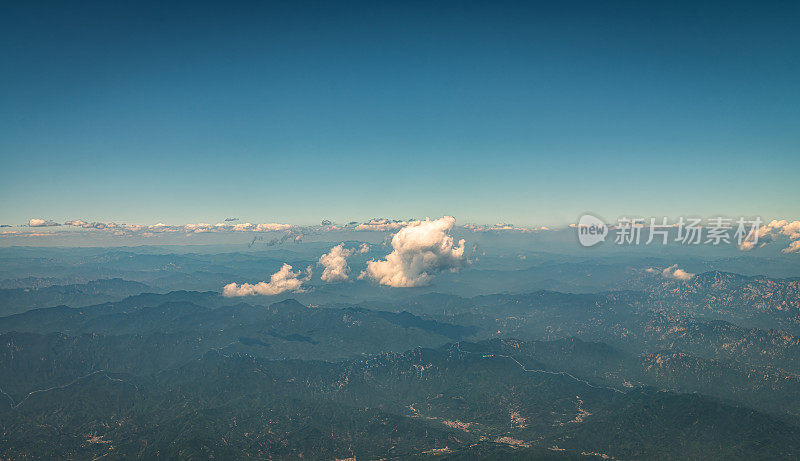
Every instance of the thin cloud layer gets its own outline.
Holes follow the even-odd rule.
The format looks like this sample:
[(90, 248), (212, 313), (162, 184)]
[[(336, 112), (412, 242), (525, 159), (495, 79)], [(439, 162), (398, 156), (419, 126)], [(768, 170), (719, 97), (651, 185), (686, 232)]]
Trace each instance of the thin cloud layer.
[(361, 231), (376, 231), (380, 232), (389, 231), (400, 229), (411, 224), (419, 223), (422, 221), (414, 220), (407, 221), (403, 220), (391, 220), (384, 218), (375, 218), (357, 225), (352, 230)]
[[(80, 220), (65, 221), (64, 225), (84, 228), (85, 229), (95, 229), (99, 230), (106, 229), (133, 228), (133, 226), (121, 225), (111, 222), (112, 223), (100, 222), (87, 222)], [(137, 230), (143, 227), (141, 226), (137, 226)]]
[(46, 220), (39, 218), (30, 218), (28, 225), (30, 227), (54, 227), (62, 225), (51, 220)]
[(79, 219), (65, 222), (65, 225), (86, 229), (103, 230), (113, 230), (119, 235), (128, 235), (140, 233), (146, 235), (151, 235), (165, 233), (184, 233), (188, 235), (212, 232), (252, 232), (261, 233), (283, 231), (287, 231), (297, 227), (289, 224), (273, 223), (267, 223), (255, 224), (251, 223), (231, 224), (237, 218), (228, 218), (223, 222), (214, 224), (206, 223), (193, 223), (182, 225), (169, 225), (162, 223), (150, 225), (120, 224), (113, 222), (87, 222)]
[[(147, 225), (74, 219), (63, 222), (64, 228), (55, 229), (51, 232), (36, 231), (31, 228), (55, 227), (62, 226), (59, 222), (38, 218), (31, 218), (28, 223), (21, 226), (28, 230), (3, 231), (0, 235), (30, 237), (35, 236), (52, 237), (58, 235), (78, 235), (85, 232), (103, 233), (121, 237), (153, 237), (161, 235), (178, 235), (183, 234), (188, 237), (195, 235), (210, 233), (241, 233), (256, 234), (250, 242), (249, 247), (255, 246), (256, 242), (262, 242), (266, 246), (278, 245), (288, 242), (300, 243), (307, 237), (335, 232), (361, 231), (387, 233), (396, 232), (410, 226), (418, 226), (430, 221), (377, 218), (361, 223), (353, 220), (344, 225), (337, 225), (325, 219), (320, 225), (304, 226), (273, 222), (261, 223), (239, 222), (237, 218), (225, 218), (223, 222), (212, 223), (204, 222), (175, 225), (160, 223)], [(791, 221), (785, 219), (771, 221), (746, 237), (738, 247), (743, 251), (752, 250), (780, 240), (789, 240), (788, 246), (782, 249), (782, 253), (800, 253), (800, 225), (800, 221)], [(467, 224), (459, 227), (462, 231), (478, 233), (536, 233), (554, 230), (544, 226), (538, 227), (522, 227), (500, 222), (493, 225)], [(269, 236), (260, 234), (282, 233), (285, 235)]]
[(296, 292), (304, 292), (303, 284), (310, 279), (312, 268), (309, 266), (306, 271), (306, 277), (300, 278), (303, 273), (299, 271), (294, 272), (291, 265), (284, 263), (281, 269), (277, 272), (271, 275), (269, 282), (261, 282), (254, 284), (244, 283), (240, 285), (235, 283), (231, 283), (223, 287), (223, 295), (227, 297), (240, 297), (258, 295), (276, 295), (287, 291)]
[(507, 223), (497, 223), (493, 225), (489, 225), (467, 224), (463, 226), (466, 229), (475, 232), (498, 232), (502, 231), (525, 232), (531, 232), (535, 230), (550, 230), (547, 227), (535, 228), (522, 227)]
[(461, 239), (456, 246), (450, 233), (455, 225), (455, 218), (447, 216), (440, 219), (410, 222), (391, 239), (392, 252), (386, 256), (385, 260), (368, 262), (366, 269), (358, 278), (369, 278), (383, 285), (394, 287), (411, 287), (428, 285), (436, 273), (445, 270), (457, 270), (467, 262), (464, 255), (465, 240)]
[(232, 230), (237, 231), (252, 231), (259, 232), (282, 231), (288, 230), (295, 226), (289, 224), (271, 223), (254, 224), (248, 222), (246, 223), (237, 224), (232, 227)]

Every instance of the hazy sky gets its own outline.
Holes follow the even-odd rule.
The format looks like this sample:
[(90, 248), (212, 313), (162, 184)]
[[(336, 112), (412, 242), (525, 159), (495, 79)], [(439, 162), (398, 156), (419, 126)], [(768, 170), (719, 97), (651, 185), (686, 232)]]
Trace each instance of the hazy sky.
[(393, 7), (380, 2), (80, 2), (5, 2), (0, 20), (0, 222), (17, 225), (31, 218), (183, 223), (236, 217), (267, 222), (317, 223), (323, 217), (343, 222), (378, 216), (397, 218), (454, 215), (462, 222), (510, 222), (527, 225), (567, 223), (588, 210), (612, 220), (621, 215), (754, 215), (796, 218), (800, 213), (800, 1), (778, 2), (397, 2)]

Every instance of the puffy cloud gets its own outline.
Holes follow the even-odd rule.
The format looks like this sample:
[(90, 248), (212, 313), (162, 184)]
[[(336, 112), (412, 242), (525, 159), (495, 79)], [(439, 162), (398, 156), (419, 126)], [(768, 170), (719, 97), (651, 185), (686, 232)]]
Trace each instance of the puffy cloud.
[(662, 270), (657, 268), (651, 267), (644, 269), (646, 273), (657, 275), (661, 275), (662, 277), (677, 280), (689, 280), (694, 277), (695, 274), (686, 271), (677, 267), (677, 263)]
[(742, 251), (748, 251), (752, 250), (755, 246), (754, 242), (745, 240), (739, 245), (739, 249)]
[(410, 222), (392, 237), (391, 244), (393, 251), (382, 261), (368, 261), (366, 269), (358, 278), (369, 278), (381, 284), (396, 287), (410, 287), (427, 285), (436, 273), (443, 270), (457, 270), (465, 264), (466, 260), (464, 256), (465, 240), (461, 239), (454, 247), (454, 238), (450, 235), (456, 220), (448, 215), (440, 219)]
[(750, 232), (739, 246), (739, 250), (746, 251), (751, 250), (757, 246), (761, 247), (771, 242), (775, 241), (778, 236), (785, 236), (791, 241), (788, 247), (780, 250), (785, 253), (794, 253), (798, 252), (800, 237), (800, 221), (791, 221), (785, 220), (775, 220)]
[(781, 250), (784, 253), (800, 253), (800, 240), (793, 240), (788, 247)]
[(775, 229), (771, 226), (779, 222), (773, 221), (766, 226), (762, 226), (757, 229), (752, 229), (745, 238), (739, 245), (739, 249), (743, 251), (748, 251), (754, 249), (757, 243), (760, 248), (774, 239), (772, 232)]
[(254, 284), (244, 283), (240, 285), (235, 283), (231, 283), (223, 287), (223, 295), (227, 297), (237, 297), (257, 295), (276, 295), (288, 291), (297, 292), (301, 292), (305, 291), (301, 285), (310, 279), (312, 269), (310, 265), (306, 271), (306, 277), (300, 278), (303, 272), (299, 271), (294, 272), (291, 265), (284, 263), (281, 269), (277, 272), (271, 275), (269, 282), (261, 282)]
[(329, 226), (333, 224), (331, 220), (325, 219), (324, 218), (321, 222), (321, 225), (324, 226)]
[(343, 281), (348, 279), (349, 266), (346, 260), (354, 253), (355, 249), (345, 249), (343, 243), (333, 247), (327, 254), (323, 254), (318, 260), (318, 264), (324, 268), (320, 278), (324, 281), (331, 282)]
[(780, 229), (781, 234), (788, 236), (791, 240), (795, 240), (800, 239), (800, 221), (794, 221), (792, 222), (788, 222), (782, 226), (781, 231)]
[(51, 220), (46, 220), (38, 218), (30, 218), (28, 225), (30, 227), (50, 227), (59, 226), (62, 225)]
[(663, 277), (672, 279), (685, 281), (693, 278), (695, 274), (691, 273), (677, 267), (677, 263), (673, 265), (668, 267), (661, 272)]
[(344, 249), (344, 243), (335, 246), (327, 253), (321, 256), (318, 261), (318, 265), (321, 265), (324, 269), (320, 278), (324, 281), (331, 282), (343, 281), (348, 279), (349, 268), (347, 259), (354, 254), (363, 254), (369, 251), (370, 247), (367, 243), (362, 243), (358, 248)]

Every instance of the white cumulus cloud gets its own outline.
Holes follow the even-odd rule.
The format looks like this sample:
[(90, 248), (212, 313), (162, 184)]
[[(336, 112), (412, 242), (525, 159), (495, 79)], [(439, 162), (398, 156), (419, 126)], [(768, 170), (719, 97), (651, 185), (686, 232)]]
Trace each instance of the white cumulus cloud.
[(686, 271), (677, 267), (677, 263), (673, 265), (668, 267), (661, 272), (663, 277), (678, 280), (689, 280), (694, 277), (695, 274)]
[(784, 253), (800, 253), (800, 240), (793, 240), (789, 245), (789, 246), (781, 250)]
[(335, 282), (347, 280), (349, 277), (349, 267), (347, 259), (354, 254), (362, 254), (368, 252), (370, 248), (368, 244), (362, 243), (358, 248), (344, 249), (344, 243), (335, 246), (327, 253), (322, 255), (318, 260), (318, 264), (324, 268), (320, 279), (327, 282)]
[(411, 287), (427, 285), (436, 273), (445, 270), (457, 270), (467, 262), (464, 255), (465, 240), (461, 239), (456, 246), (450, 233), (454, 226), (456, 220), (448, 215), (440, 219), (410, 222), (396, 233), (391, 240), (392, 252), (386, 256), (385, 260), (368, 262), (366, 269), (358, 278), (369, 278), (381, 284), (393, 287)]
[(349, 266), (347, 260), (353, 253), (354, 249), (345, 249), (343, 243), (333, 247), (328, 253), (324, 254), (319, 258), (318, 262), (324, 269), (320, 278), (324, 281), (331, 282), (343, 281), (348, 279)]
[(223, 287), (223, 295), (227, 297), (238, 297), (256, 295), (276, 295), (287, 291), (298, 292), (304, 292), (303, 283), (310, 279), (311, 271), (311, 266), (307, 268), (305, 277), (299, 278), (303, 273), (300, 271), (292, 271), (292, 266), (288, 264), (284, 263), (281, 269), (277, 272), (271, 275), (269, 282), (261, 282), (254, 284), (244, 283), (240, 285), (235, 283), (231, 283)]
[(788, 247), (780, 250), (785, 253), (795, 253), (800, 252), (800, 221), (789, 221), (784, 219), (782, 220), (773, 220), (769, 223), (760, 227), (756, 230), (751, 231), (738, 247), (743, 251), (749, 251), (756, 247), (760, 247), (777, 240), (778, 236), (788, 237), (790, 243)]

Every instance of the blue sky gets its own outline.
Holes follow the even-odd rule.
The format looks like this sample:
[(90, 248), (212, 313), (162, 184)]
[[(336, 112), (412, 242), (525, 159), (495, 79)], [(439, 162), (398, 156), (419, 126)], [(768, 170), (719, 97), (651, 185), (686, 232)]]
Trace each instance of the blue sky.
[(621, 215), (759, 215), (767, 217), (798, 217), (800, 151), (800, 2), (556, 2), (550, 3), (384, 2), (231, 2), (194, 2), (87, 2), (79, 4), (24, 2), (5, 6), (0, 25), (0, 221), (15, 225), (31, 218), (178, 223), (221, 220), (229, 215), (255, 221), (312, 224), (325, 217), (342, 222), (380, 216), (395, 218), (453, 215), (461, 222), (510, 222), (523, 225), (559, 225), (590, 211), (611, 220)]

